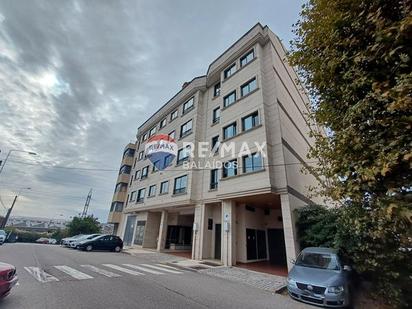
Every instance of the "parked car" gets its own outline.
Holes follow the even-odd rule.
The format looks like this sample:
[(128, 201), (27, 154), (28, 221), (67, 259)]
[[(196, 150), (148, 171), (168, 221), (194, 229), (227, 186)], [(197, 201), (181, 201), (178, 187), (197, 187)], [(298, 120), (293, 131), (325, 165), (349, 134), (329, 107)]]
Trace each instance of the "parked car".
[(288, 275), (287, 282), (287, 287), (289, 295), (294, 299), (308, 303), (328, 307), (346, 307), (351, 305), (351, 267), (343, 265), (336, 249), (326, 248), (309, 247), (304, 249), (299, 255), (297, 259)]
[(0, 245), (1, 245), (6, 241), (7, 235), (5, 231), (4, 230), (0, 230)]
[(90, 240), (98, 236), (100, 236), (103, 234), (89, 234), (87, 235), (83, 235), (83, 236), (69, 242), (69, 247), (72, 248), (77, 248), (78, 245), (81, 241)]
[(57, 240), (52, 238), (48, 238), (42, 237), (38, 239), (37, 238), (36, 243), (49, 244), (56, 244), (57, 242)]
[(70, 242), (75, 240), (85, 235), (83, 234), (79, 234), (71, 237), (63, 238), (61, 244), (64, 246), (69, 246), (69, 244)]
[(13, 286), (17, 283), (18, 279), (17, 275), (16, 274), (16, 268), (12, 265), (0, 262), (0, 299), (8, 295), (10, 292)]
[(120, 237), (113, 235), (102, 235), (89, 240), (87, 240), (81, 241), (77, 246), (78, 249), (83, 250), (89, 251), (96, 250), (108, 250), (112, 251), (119, 252), (122, 250), (123, 246), (123, 242), (120, 238)]

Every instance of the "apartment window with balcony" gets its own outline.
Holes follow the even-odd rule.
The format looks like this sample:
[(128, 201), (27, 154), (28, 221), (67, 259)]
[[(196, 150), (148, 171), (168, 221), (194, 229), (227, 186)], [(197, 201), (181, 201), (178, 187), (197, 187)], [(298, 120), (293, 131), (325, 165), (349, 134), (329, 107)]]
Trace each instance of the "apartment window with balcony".
[(236, 135), (237, 133), (237, 126), (236, 122), (233, 123), (223, 128), (223, 138), (224, 140), (232, 137)]
[(132, 193), (131, 191), (130, 198), (130, 202), (132, 202), (136, 200), (137, 192), (138, 191), (133, 191)]
[(236, 71), (236, 63), (233, 64), (228, 68), (224, 71), (224, 78), (226, 79), (233, 75)]
[(212, 137), (211, 144), (211, 150), (215, 152), (217, 152), (219, 148), (220, 143), (219, 142), (219, 135)]
[(220, 82), (214, 85), (214, 97), (216, 97), (220, 95), (221, 86)]
[(124, 204), (123, 202), (113, 202), (110, 209), (110, 212), (122, 212)]
[(188, 100), (188, 101), (183, 104), (183, 114), (184, 114), (194, 107), (194, 99), (192, 96), (192, 98)]
[(257, 86), (256, 79), (257, 78), (253, 78), (253, 79), (249, 81), (241, 86), (241, 95), (242, 97), (250, 93), (255, 90)]
[(169, 188), (169, 181), (163, 181), (162, 183), (161, 181), (160, 188), (160, 194), (164, 194), (168, 193), (169, 189), (168, 186)]
[(127, 165), (123, 165), (120, 169), (119, 174), (130, 174), (131, 170), (131, 166)]
[(220, 120), (220, 107), (215, 107), (217, 108), (213, 109), (212, 116), (212, 123), (214, 124), (219, 122)]
[(153, 136), (156, 132), (156, 127), (153, 127), (149, 132), (149, 137)]
[(247, 116), (242, 118), (242, 130), (245, 131), (252, 129), (252, 128), (257, 126), (260, 124), (259, 121), (259, 116), (257, 111)]
[(143, 136), (142, 141), (146, 141), (148, 137), (148, 133), (145, 133)]
[(225, 162), (223, 165), (222, 173), (222, 177), (224, 178), (229, 177), (237, 175), (237, 159), (236, 159)]
[(132, 149), (129, 148), (125, 150), (123, 154), (123, 158), (127, 156), (128, 157), (133, 157), (135, 153), (135, 151), (136, 150)]
[(223, 102), (224, 107), (227, 107), (231, 105), (236, 102), (236, 91), (232, 91), (232, 92), (224, 97)]
[(240, 64), (242, 68), (244, 66), (253, 60), (255, 56), (254, 55), (254, 50), (251, 50), (251, 51), (247, 53), (247, 54), (240, 58)]
[(142, 152), (139, 152), (138, 159), (141, 160), (143, 159), (144, 151), (140, 151)]
[(140, 170), (136, 170), (135, 173), (134, 179), (135, 181), (139, 179), (140, 175)]
[(192, 129), (192, 120), (189, 120), (189, 121), (185, 123), (181, 126), (180, 135), (181, 138), (185, 136), (186, 136), (191, 133)]
[(168, 134), (170, 138), (175, 139), (176, 131), (174, 130), (172, 131)]
[(178, 117), (178, 110), (176, 110), (172, 112), (170, 116), (170, 120), (172, 121)]
[(218, 185), (218, 169), (212, 169), (210, 172), (210, 190), (217, 189)]
[(156, 185), (151, 185), (149, 188), (148, 197), (152, 197), (155, 196), (156, 192)]
[(191, 148), (190, 146), (186, 146), (186, 147), (179, 150), (178, 149), (177, 160), (177, 165), (179, 165), (183, 163), (185, 161), (189, 160), (189, 156), (190, 154)]
[(248, 173), (250, 172), (262, 170), (263, 168), (262, 158), (260, 153), (254, 153), (249, 156), (243, 156), (243, 173)]
[(144, 201), (145, 193), (145, 188), (141, 188), (143, 189), (139, 189), (137, 192), (137, 197), (136, 202), (139, 203), (137, 202), (142, 202)]
[(160, 122), (160, 128), (162, 128), (166, 126), (167, 122), (166, 118), (164, 119)]
[(141, 174), (141, 179), (144, 179), (148, 177), (148, 172), (149, 166), (147, 166), (143, 168)]
[(127, 190), (127, 185), (129, 184), (125, 183), (121, 182), (122, 183), (118, 183), (115, 188), (115, 192), (123, 192)]
[(187, 189), (187, 175), (186, 175), (179, 177), (175, 178), (174, 184), (174, 188), (173, 193), (176, 194), (185, 193)]

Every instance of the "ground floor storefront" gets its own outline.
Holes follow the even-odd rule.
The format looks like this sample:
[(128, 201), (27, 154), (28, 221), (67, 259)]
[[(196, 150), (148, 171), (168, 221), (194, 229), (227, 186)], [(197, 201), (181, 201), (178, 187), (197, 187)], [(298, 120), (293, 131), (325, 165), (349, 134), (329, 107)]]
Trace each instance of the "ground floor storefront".
[(217, 202), (205, 203), (187, 206), (164, 208), (154, 210), (129, 213), (125, 215), (122, 230), (118, 230), (119, 235), (123, 237), (125, 246), (133, 246), (177, 254), (197, 260), (208, 260), (228, 266), (238, 265), (249, 269), (271, 273), (281, 274), (288, 270), (288, 261), (295, 258), (296, 252), (296, 244), (290, 204), (281, 195), (271, 194), (265, 194), (246, 197), (221, 200)]

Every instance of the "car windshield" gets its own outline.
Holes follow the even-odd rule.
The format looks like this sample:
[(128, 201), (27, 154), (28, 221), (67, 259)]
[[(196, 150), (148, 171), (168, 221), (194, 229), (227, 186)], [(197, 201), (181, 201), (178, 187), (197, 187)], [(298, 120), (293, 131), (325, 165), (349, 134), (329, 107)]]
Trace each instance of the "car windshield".
[(322, 253), (302, 252), (298, 257), (296, 262), (295, 264), (299, 266), (307, 267), (324, 269), (333, 270), (339, 270), (340, 268), (337, 258), (336, 254)]
[(5, 231), (4, 230), (0, 230), (0, 235), (6, 235)]

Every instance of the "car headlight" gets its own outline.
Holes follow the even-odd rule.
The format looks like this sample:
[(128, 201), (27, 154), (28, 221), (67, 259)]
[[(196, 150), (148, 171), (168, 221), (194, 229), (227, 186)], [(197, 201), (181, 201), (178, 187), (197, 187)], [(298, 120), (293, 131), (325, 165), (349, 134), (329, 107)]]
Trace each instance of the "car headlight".
[(332, 287), (328, 287), (328, 292), (331, 293), (338, 294), (344, 291), (344, 287), (342, 286), (330, 286)]
[(293, 279), (288, 277), (287, 280), (287, 282), (288, 286), (295, 287), (296, 287), (296, 281)]

